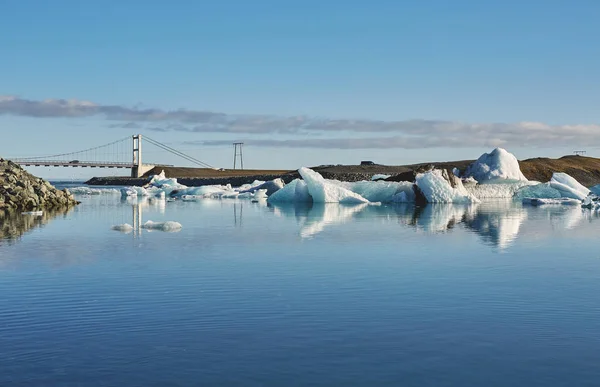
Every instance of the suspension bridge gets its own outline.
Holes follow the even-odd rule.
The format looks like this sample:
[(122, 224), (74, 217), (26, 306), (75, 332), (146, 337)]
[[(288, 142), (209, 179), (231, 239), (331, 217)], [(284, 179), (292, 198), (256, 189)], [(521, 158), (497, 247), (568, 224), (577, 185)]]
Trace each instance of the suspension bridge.
[[(142, 155), (142, 135), (138, 134), (132, 136), (117, 140), (110, 143), (79, 151), (45, 156), (41, 156), (22, 158), (14, 158), (12, 161), (22, 166), (68, 167), (111, 168), (122, 168), (131, 169), (131, 177), (140, 177), (145, 173), (157, 166), (173, 166), (154, 162), (143, 162)], [(157, 141), (145, 136), (143, 141), (186, 160), (197, 166), (204, 168), (218, 169), (211, 165), (195, 158)]]

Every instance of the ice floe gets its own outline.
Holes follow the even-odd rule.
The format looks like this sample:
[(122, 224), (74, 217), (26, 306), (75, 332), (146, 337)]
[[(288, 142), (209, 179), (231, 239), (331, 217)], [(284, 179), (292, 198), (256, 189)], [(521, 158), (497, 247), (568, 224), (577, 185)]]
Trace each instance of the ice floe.
[(74, 195), (101, 195), (105, 194), (112, 195), (116, 195), (120, 194), (120, 190), (115, 188), (92, 188), (83, 186), (81, 187), (73, 187), (68, 190)]
[(159, 222), (154, 222), (150, 220), (144, 223), (141, 227), (148, 230), (156, 230), (168, 232), (172, 232), (181, 231), (182, 227), (181, 223), (173, 221)]
[(129, 233), (133, 231), (134, 229), (135, 228), (131, 225), (127, 223), (123, 223), (125, 224), (113, 225), (111, 228), (111, 230), (113, 230), (125, 233)]
[(581, 205), (582, 202), (580, 200), (571, 198), (566, 198), (525, 198), (522, 200), (523, 204), (538, 206), (547, 205)]

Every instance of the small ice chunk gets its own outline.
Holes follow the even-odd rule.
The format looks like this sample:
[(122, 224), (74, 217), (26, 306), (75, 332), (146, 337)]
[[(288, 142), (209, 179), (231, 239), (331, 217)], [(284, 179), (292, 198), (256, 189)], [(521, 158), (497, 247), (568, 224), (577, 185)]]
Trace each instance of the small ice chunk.
[(118, 232), (128, 233), (134, 230), (133, 226), (127, 223), (123, 223), (125, 224), (113, 225), (111, 228), (111, 230), (120, 231)]
[(538, 206), (547, 205), (580, 205), (581, 201), (577, 199), (569, 198), (524, 198), (522, 201), (523, 204), (530, 205)]
[(372, 182), (373, 181), (378, 180), (384, 180), (390, 177), (391, 177), (391, 175), (385, 174), (376, 174), (371, 177)]
[(552, 177), (550, 184), (551, 187), (559, 191), (562, 197), (571, 198), (581, 200), (585, 199), (590, 193), (589, 189), (579, 183), (579, 182), (569, 175), (565, 173), (559, 173), (555, 172)]
[(121, 192), (117, 189), (111, 188), (93, 188), (82, 186), (80, 187), (73, 187), (68, 190), (74, 195), (91, 195), (112, 194), (118, 194)]
[(465, 177), (471, 176), (479, 182), (500, 179), (526, 181), (527, 179), (521, 172), (517, 158), (512, 154), (502, 148), (497, 148), (489, 153), (485, 153), (479, 157), (477, 161), (470, 165), (465, 172)]
[(258, 189), (254, 194), (253, 198), (256, 199), (267, 199), (267, 189)]
[(181, 230), (182, 226), (179, 222), (172, 221), (160, 222), (154, 222), (150, 220), (142, 224), (142, 228), (150, 230), (158, 230), (168, 232), (175, 232)]
[(369, 201), (363, 197), (340, 185), (324, 179), (320, 174), (306, 167), (303, 167), (298, 170), (307, 185), (308, 191), (315, 203), (365, 203)]

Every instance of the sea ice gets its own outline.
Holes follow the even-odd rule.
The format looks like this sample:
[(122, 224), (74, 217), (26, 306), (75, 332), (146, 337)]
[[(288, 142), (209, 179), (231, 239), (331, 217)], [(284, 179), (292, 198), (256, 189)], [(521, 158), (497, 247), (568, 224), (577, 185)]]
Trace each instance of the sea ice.
[(559, 173), (555, 172), (549, 184), (553, 188), (559, 191), (562, 197), (583, 200), (590, 194), (590, 190), (581, 184), (576, 180), (572, 177), (565, 173)]
[(419, 188), (429, 203), (476, 203), (480, 201), (476, 198), (465, 189), (460, 179), (456, 178), (456, 187), (452, 187), (448, 181), (443, 177), (442, 170), (434, 169), (434, 170), (418, 174), (416, 177), (416, 183)]
[(324, 179), (320, 174), (306, 167), (303, 167), (298, 170), (307, 185), (308, 191), (315, 203), (333, 203), (337, 202), (342, 203), (365, 203), (369, 201), (358, 194), (353, 192), (346, 188), (342, 187), (339, 183)]
[(485, 153), (479, 157), (479, 159), (469, 166), (465, 172), (464, 177), (473, 177), (479, 182), (501, 179), (522, 181), (527, 179), (521, 172), (517, 158), (512, 154), (502, 148), (497, 148), (489, 153)]
[(150, 220), (142, 224), (142, 228), (150, 230), (158, 230), (168, 232), (176, 232), (181, 230), (182, 226), (179, 222), (172, 221), (160, 222), (154, 222)]

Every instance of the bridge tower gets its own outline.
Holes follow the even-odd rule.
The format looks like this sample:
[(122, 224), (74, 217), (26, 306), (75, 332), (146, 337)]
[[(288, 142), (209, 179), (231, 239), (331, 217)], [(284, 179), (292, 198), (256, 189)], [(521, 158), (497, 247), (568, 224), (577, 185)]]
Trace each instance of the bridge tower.
[(133, 165), (131, 171), (131, 177), (137, 178), (142, 177), (144, 173), (145, 173), (155, 167), (153, 166), (155, 165), (145, 164), (142, 163), (142, 134), (132, 135), (133, 160), (132, 161)]

